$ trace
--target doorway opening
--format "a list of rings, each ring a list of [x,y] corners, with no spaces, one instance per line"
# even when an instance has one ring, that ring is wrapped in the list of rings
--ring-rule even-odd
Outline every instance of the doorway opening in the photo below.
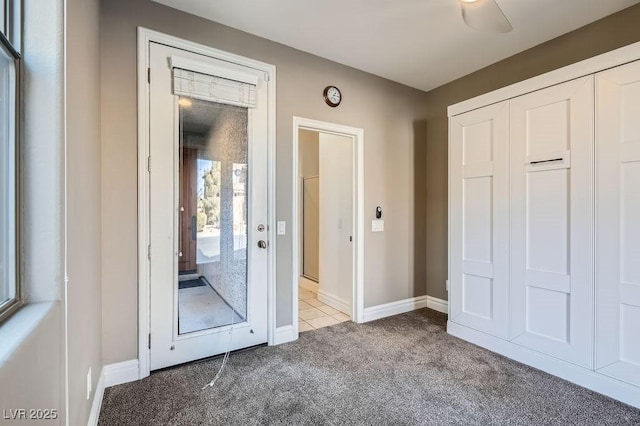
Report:
[[[299,333],[351,320],[357,322],[362,321],[362,218],[362,129],[353,128],[295,117],[294,122],[294,134],[295,218],[297,234],[294,240],[294,311]]]

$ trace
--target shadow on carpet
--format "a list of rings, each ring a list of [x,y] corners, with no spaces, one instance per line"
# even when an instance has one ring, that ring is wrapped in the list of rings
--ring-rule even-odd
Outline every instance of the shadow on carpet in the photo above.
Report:
[[[304,333],[297,342],[232,354],[222,376],[213,389],[201,390],[219,368],[221,359],[215,359],[158,372],[143,380],[110,388],[105,391],[99,425],[200,425],[204,424],[259,425],[263,424],[372,425],[462,424],[467,425],[506,424],[531,425],[640,425],[640,411],[611,399],[488,351],[446,334],[446,316],[427,309],[416,311],[360,325],[349,322]]]

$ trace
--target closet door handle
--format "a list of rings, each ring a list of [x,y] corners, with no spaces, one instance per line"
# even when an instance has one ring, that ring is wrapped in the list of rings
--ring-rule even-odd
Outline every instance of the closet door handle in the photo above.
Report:
[[[561,158],[550,159],[546,160],[532,161],[528,163],[531,165],[540,164],[553,162],[562,161],[565,159],[561,157]]]

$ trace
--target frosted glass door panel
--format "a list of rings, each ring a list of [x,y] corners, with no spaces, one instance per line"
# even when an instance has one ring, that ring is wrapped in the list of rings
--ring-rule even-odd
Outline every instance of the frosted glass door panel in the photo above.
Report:
[[[640,150],[640,62],[636,62],[597,74],[597,133],[596,138],[598,179],[597,183],[597,274],[596,278],[597,314],[596,369],[600,372],[640,386]]]
[[[450,130],[451,144],[451,209],[452,215],[450,296],[451,304],[451,321],[503,338],[508,338],[508,198],[508,103],[504,102],[452,117]]]
[[[194,99],[182,96],[179,101],[179,142],[181,186],[180,225],[178,231],[178,239],[181,244],[178,257],[178,270],[186,257],[196,257],[193,270],[182,271],[178,280],[178,324],[179,334],[194,332],[245,321],[247,308],[247,174],[248,108],[239,107]],[[187,253],[191,246],[194,253]]]
[[[512,339],[516,343],[586,367],[592,367],[593,302],[592,251],[593,209],[592,161],[593,157],[593,77],[587,77],[516,98],[511,101],[511,170],[512,176],[511,255]]]

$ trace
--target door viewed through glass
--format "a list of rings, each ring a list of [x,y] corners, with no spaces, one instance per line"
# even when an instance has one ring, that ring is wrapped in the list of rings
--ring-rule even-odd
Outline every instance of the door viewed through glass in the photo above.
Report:
[[[247,175],[248,109],[185,97],[179,97],[179,150],[178,245],[178,332],[183,334],[245,321],[247,313]]]

